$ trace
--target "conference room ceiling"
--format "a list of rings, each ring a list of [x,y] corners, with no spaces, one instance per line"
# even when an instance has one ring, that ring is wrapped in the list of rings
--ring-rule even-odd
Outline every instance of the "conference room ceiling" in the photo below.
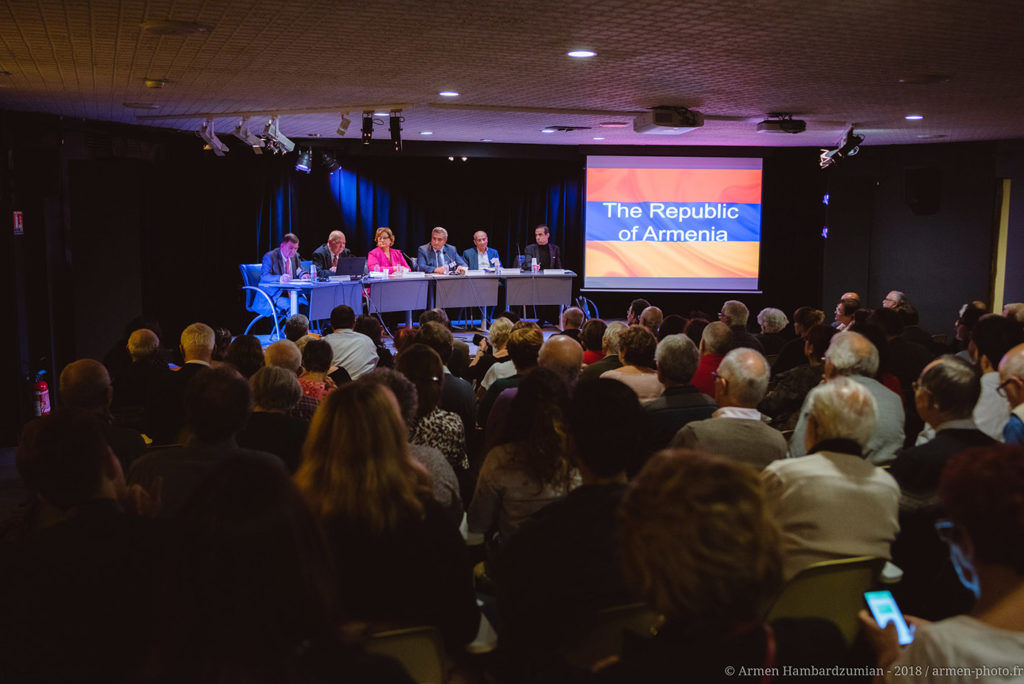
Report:
[[[850,123],[865,136],[867,145],[1024,138],[1023,2],[1019,0],[876,0],[866,1],[636,0],[394,1],[385,3],[281,0],[6,0],[0,7],[0,108],[196,131],[205,116],[215,120],[217,133],[229,133],[243,112],[253,114],[248,126],[259,133],[269,114],[280,114],[280,130],[290,138],[336,138],[342,112],[352,120],[346,137],[359,137],[361,111],[402,109],[404,139],[578,145],[697,145],[834,146]],[[638,112],[661,105],[695,108],[707,117],[703,127],[682,135],[635,134],[631,120]],[[756,124],[770,112],[784,112],[807,121],[807,131],[796,135],[756,133]],[[596,51],[596,57],[575,60],[565,53],[576,48]],[[547,126],[590,127],[568,132],[542,133]],[[374,139],[387,139],[387,123],[375,127]],[[600,127],[608,121],[630,124],[623,128]],[[459,97],[440,97],[444,90],[458,91]],[[164,87],[146,87],[147,78]]]

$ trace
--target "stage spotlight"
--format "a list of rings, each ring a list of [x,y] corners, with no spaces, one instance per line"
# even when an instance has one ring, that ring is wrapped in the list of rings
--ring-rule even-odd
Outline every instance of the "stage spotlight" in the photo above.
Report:
[[[342,114],[340,122],[336,132],[340,136],[345,136],[348,128],[351,122],[349,118],[344,114]]]
[[[332,173],[341,168],[341,165],[333,155],[325,152],[320,153],[321,162],[328,172],[328,173]]]
[[[857,154],[859,150],[859,145],[864,141],[864,137],[855,133],[852,125],[844,134],[836,148],[832,149],[822,148],[820,156],[820,167],[824,169],[835,164],[840,160]]]
[[[250,146],[255,154],[262,154],[264,144],[263,140],[254,134],[248,129],[247,124],[249,117],[242,117],[239,121],[232,133],[238,139]]]
[[[373,113],[370,111],[364,111],[363,114],[361,134],[362,132],[362,144],[367,145],[371,142],[373,134]]]
[[[390,113],[390,136],[396,152],[402,151],[401,126],[402,117],[400,115],[400,110],[392,110]]]
[[[292,152],[295,148],[295,143],[282,134],[279,129],[279,117],[275,116],[268,121],[262,136],[266,147],[276,154],[282,154],[288,152]]]
[[[298,171],[308,174],[310,173],[312,166],[312,152],[310,148],[306,147],[307,148],[300,148],[299,154],[296,162],[295,169]]]
[[[214,121],[204,119],[197,134],[207,143],[205,147],[211,150],[218,156],[223,156],[228,150],[227,146],[217,137],[214,131]]]

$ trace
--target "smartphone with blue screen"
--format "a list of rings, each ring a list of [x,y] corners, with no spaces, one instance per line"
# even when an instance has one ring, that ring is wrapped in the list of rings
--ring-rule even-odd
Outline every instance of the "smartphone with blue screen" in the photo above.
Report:
[[[869,609],[879,627],[883,629],[891,622],[896,625],[899,645],[907,645],[913,641],[913,632],[905,620],[890,591],[874,591],[863,594]]]

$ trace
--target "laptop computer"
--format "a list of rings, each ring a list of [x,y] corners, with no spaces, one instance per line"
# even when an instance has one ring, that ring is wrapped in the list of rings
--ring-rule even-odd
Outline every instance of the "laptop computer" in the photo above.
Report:
[[[355,275],[362,276],[366,270],[367,259],[364,257],[344,257],[338,259],[335,275]]]

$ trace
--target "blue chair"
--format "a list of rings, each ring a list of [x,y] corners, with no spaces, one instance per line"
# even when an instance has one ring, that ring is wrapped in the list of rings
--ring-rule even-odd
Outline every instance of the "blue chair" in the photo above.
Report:
[[[244,284],[242,288],[245,293],[245,306],[247,311],[257,314],[249,323],[243,334],[248,334],[256,322],[265,318],[272,318],[274,326],[274,339],[281,339],[279,319],[280,312],[269,295],[258,286],[262,271],[262,264],[239,264]]]

